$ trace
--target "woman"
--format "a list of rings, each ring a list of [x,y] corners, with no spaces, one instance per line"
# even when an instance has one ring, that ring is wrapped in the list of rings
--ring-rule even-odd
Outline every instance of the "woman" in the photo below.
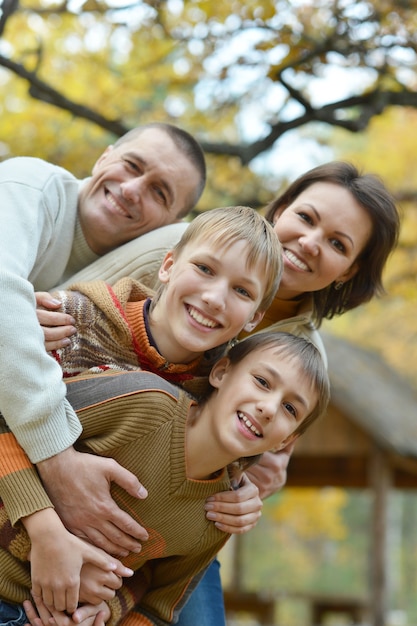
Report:
[[[256,330],[280,330],[311,338],[324,354],[324,348],[317,330],[324,319],[330,319],[369,301],[376,295],[383,293],[382,274],[387,260],[397,242],[400,224],[399,216],[393,199],[380,179],[370,174],[362,174],[351,164],[344,162],[330,162],[310,170],[295,181],[267,207],[266,218],[274,224],[274,229],[283,246],[284,270],[279,289],[272,305]],[[209,568],[180,615],[178,626],[222,626],[225,622],[218,561],[215,561]],[[283,452],[264,454],[260,462],[247,470],[247,476],[258,486],[262,500],[285,485],[287,465],[292,451],[291,447]],[[222,501],[226,502],[227,494],[222,494],[211,500],[210,516],[219,528],[223,529]]]

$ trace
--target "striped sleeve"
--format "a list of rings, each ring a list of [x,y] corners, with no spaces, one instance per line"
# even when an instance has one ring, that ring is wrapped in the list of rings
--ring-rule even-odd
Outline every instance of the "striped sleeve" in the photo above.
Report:
[[[15,525],[19,519],[39,510],[53,506],[43,487],[37,472],[30,460],[6,425],[3,417],[0,415],[0,495],[12,524]]]

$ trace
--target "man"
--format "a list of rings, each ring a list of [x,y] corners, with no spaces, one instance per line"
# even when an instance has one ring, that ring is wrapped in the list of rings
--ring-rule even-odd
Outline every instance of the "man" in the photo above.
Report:
[[[0,231],[0,288],[2,296],[0,315],[0,410],[32,462],[36,463],[41,474],[55,473],[58,466],[72,472],[76,466],[72,445],[82,429],[75,413],[65,398],[65,387],[60,366],[45,353],[43,334],[36,317],[34,289],[49,289],[116,247],[157,228],[178,221],[194,206],[201,194],[205,183],[205,161],[200,145],[187,133],[168,124],[150,124],[130,131],[104,152],[93,167],[92,176],[84,181],[79,181],[66,171],[38,159],[23,157],[8,160],[0,165],[0,213],[3,225]],[[115,481],[135,495],[147,495],[135,477],[105,460],[107,481]],[[128,518],[132,536],[145,539],[146,532]],[[93,477],[94,473],[89,457],[77,470]],[[132,539],[126,548],[139,550],[140,546]],[[119,262],[123,264],[123,247]]]

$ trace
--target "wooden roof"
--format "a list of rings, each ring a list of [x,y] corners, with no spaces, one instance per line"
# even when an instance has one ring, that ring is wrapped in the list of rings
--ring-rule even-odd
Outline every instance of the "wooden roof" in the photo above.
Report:
[[[375,446],[385,452],[394,472],[394,484],[399,487],[417,487],[417,390],[395,371],[376,353],[359,347],[343,339],[326,333],[321,333],[328,356],[332,395],[328,414],[305,433],[297,443],[289,468],[288,485],[299,486],[318,486],[329,485],[359,487],[368,486],[369,460]]]

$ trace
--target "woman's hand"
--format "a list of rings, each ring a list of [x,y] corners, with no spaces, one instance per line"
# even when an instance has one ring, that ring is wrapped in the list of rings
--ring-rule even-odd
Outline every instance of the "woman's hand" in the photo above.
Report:
[[[237,490],[218,493],[210,497],[206,500],[205,509],[207,512],[206,517],[215,522],[216,527],[225,532],[235,534],[242,534],[255,527],[261,515],[262,501],[259,496],[259,491],[256,485],[250,481],[244,473],[241,485]]]
[[[70,315],[60,312],[61,302],[53,297],[47,292],[35,292],[35,296],[37,308],[36,310],[38,319],[44,333],[45,341],[45,347],[47,351],[56,350],[70,345],[70,337],[77,332],[74,319]]]
[[[247,469],[246,472],[251,481],[258,487],[260,496],[262,500],[277,492],[285,485],[287,478],[287,470],[290,458],[293,451],[295,443],[293,442],[277,452],[267,452],[263,454],[259,462]]]

